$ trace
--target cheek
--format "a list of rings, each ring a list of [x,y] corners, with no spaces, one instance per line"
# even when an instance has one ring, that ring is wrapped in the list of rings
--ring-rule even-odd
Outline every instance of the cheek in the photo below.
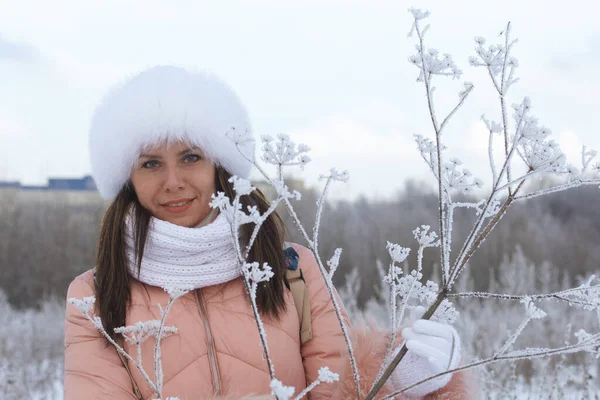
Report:
[[[146,208],[150,207],[155,201],[157,191],[156,186],[151,180],[147,179],[138,179],[136,180],[132,179],[136,194],[141,204]]]
[[[205,177],[202,181],[198,182],[197,189],[206,195],[210,195],[214,193],[215,189],[214,180],[209,177]]]
[[[215,191],[215,184],[214,180],[215,178],[214,171],[208,171],[201,174],[196,175],[194,185],[196,190],[206,195],[212,195]]]

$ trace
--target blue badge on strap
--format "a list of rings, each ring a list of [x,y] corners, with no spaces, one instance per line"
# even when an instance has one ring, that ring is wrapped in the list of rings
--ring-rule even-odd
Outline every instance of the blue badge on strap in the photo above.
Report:
[[[287,269],[295,271],[298,267],[299,256],[297,252],[295,251],[293,247],[289,247],[284,250],[285,262]]]

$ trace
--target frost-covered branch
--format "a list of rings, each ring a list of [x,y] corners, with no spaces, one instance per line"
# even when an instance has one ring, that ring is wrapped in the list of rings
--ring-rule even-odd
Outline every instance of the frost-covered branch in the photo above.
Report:
[[[533,301],[550,300],[556,300],[568,303],[570,305],[577,305],[582,306],[587,310],[600,310],[600,283],[594,285],[590,284],[597,278],[593,275],[584,283],[577,287],[551,293],[534,295],[517,295],[501,294],[482,292],[473,292],[451,293],[447,297],[454,298],[463,297],[487,299],[520,300],[529,299]]]
[[[249,181],[233,176],[228,180],[234,184],[235,196],[232,202],[222,191],[213,196],[213,199],[209,205],[213,208],[217,208],[226,215],[229,220],[235,249],[242,274],[244,284],[251,300],[251,307],[257,326],[261,343],[265,356],[271,380],[275,380],[275,373],[273,364],[270,354],[266,334],[256,301],[257,287],[258,283],[268,281],[273,275],[271,268],[265,263],[261,270],[258,263],[247,263],[247,259],[251,248],[249,245],[244,253],[240,244],[239,229],[242,224],[252,222],[256,224],[251,239],[253,243],[260,228],[266,219],[268,215],[261,215],[256,208],[249,208],[249,215],[241,210],[240,197],[251,193],[255,188],[251,185]],[[272,212],[275,210],[270,208],[267,212]]]
[[[342,249],[337,249],[329,264],[331,270],[326,271],[318,250],[318,235],[321,216],[326,195],[331,182],[336,181],[346,182],[349,177],[346,171],[340,172],[331,168],[330,175],[320,177],[327,181],[323,192],[318,201],[318,207],[312,239],[307,233],[303,225],[299,219],[289,199],[293,198],[300,199],[300,194],[295,191],[291,194],[283,181],[283,167],[296,166],[304,167],[310,160],[306,153],[310,150],[308,146],[301,144],[297,146],[291,141],[288,135],[279,134],[276,140],[269,136],[262,136],[263,161],[276,166],[277,172],[277,179],[272,179],[260,165],[253,159],[249,159],[243,154],[238,145],[238,150],[241,155],[253,164],[271,186],[275,188],[277,195],[276,201],[281,201],[286,207],[289,214],[303,236],[309,248],[314,255],[325,283],[344,337],[349,354],[357,390],[357,398],[360,399],[359,385],[360,378],[348,330],[343,318],[340,306],[334,292],[332,278],[339,262],[339,257]],[[238,132],[232,131],[228,136],[237,144],[240,139]],[[272,381],[276,380],[273,375]]]
[[[444,205],[444,196],[449,196],[449,189],[453,187],[469,188],[471,186],[466,182],[471,173],[464,172],[455,177],[457,163],[443,164],[442,152],[445,148],[441,141],[442,133],[449,120],[463,104],[473,89],[472,83],[465,83],[465,89],[459,93],[459,102],[444,119],[441,125],[438,123],[435,110],[433,95],[435,88],[432,84],[433,75],[450,76],[454,79],[459,79],[463,72],[458,69],[450,55],[446,54],[440,57],[439,52],[434,49],[426,48],[424,44],[424,37],[429,29],[429,25],[421,28],[420,22],[429,16],[429,12],[411,8],[409,11],[413,14],[413,24],[409,36],[415,32],[418,38],[418,43],[416,47],[417,54],[410,57],[409,61],[419,69],[419,76],[416,81],[423,82],[425,89],[429,112],[435,135],[435,146],[430,142],[423,142],[420,137],[417,137],[423,158],[429,157],[428,163],[438,181],[439,215],[439,228],[442,251],[442,267],[447,265],[446,255],[448,246],[445,228],[446,212]],[[443,168],[448,181],[445,185],[442,175]]]
[[[420,69],[417,81],[424,83],[427,99],[427,104],[433,127],[433,141],[421,135],[414,135],[422,157],[432,171],[438,183],[438,190],[442,277],[442,285],[423,317],[428,320],[451,295],[452,286],[475,252],[502,218],[515,200],[527,198],[559,190],[552,188],[529,195],[519,194],[525,182],[534,176],[546,174],[566,174],[570,180],[561,190],[584,184],[581,175],[592,168],[600,172],[600,163],[591,168],[596,152],[583,147],[581,172],[567,162],[555,141],[549,140],[550,130],[540,125],[537,119],[529,115],[531,104],[528,98],[513,107],[514,127],[511,131],[508,123],[507,94],[511,86],[518,81],[514,74],[519,62],[509,54],[516,41],[510,38],[511,28],[510,22],[502,33],[504,40],[503,44],[484,47],[485,39],[476,37],[476,56],[470,59],[471,66],[485,67],[499,96],[501,122],[497,123],[482,117],[489,133],[488,155],[492,177],[492,189],[486,199],[467,206],[476,210],[477,218],[454,262],[450,261],[455,204],[452,201],[452,191],[459,190],[467,193],[475,186],[481,187],[482,183],[476,179],[474,183],[466,179],[472,175],[467,170],[459,171],[460,160],[450,158],[450,162],[443,162],[442,153],[447,149],[441,142],[440,127],[437,123],[431,81],[432,75],[461,76],[448,54],[439,59],[437,51],[425,50],[424,37],[430,26],[421,29],[421,21],[430,16],[428,12],[410,9],[413,19],[411,34],[415,32],[417,36],[417,54],[408,60]],[[371,400],[407,352],[404,345],[374,385],[366,400]],[[596,307],[595,298],[577,299],[575,294],[580,292],[572,291],[571,295],[555,293],[550,297],[591,308]],[[504,137],[504,159],[498,171],[493,155],[494,134],[501,132]],[[516,179],[512,177],[512,165],[516,154],[527,168],[527,172]],[[499,360],[515,338],[533,317],[529,316],[515,334],[496,355]],[[518,298],[529,303],[543,298],[532,296]],[[598,180],[587,180],[588,184],[600,183]],[[473,87],[467,87],[464,91],[470,91]]]
[[[578,337],[585,338],[578,343],[557,348],[530,348],[508,352],[502,355],[494,356],[467,364],[460,367],[437,374],[424,379],[382,398],[381,400],[390,400],[399,395],[421,384],[445,375],[467,370],[493,363],[503,361],[515,361],[575,353],[583,351],[589,352],[598,358],[600,342],[600,333],[593,335],[588,334],[584,331],[580,331]]]
[[[390,300],[392,332],[386,354],[390,354],[399,325],[411,300],[424,303],[429,307],[422,318],[445,318],[452,321],[456,313],[448,298],[471,296],[487,298],[518,299],[526,304],[527,315],[517,329],[489,361],[517,359],[526,353],[531,357],[556,354],[576,348],[581,349],[591,342],[580,342],[578,347],[555,349],[539,349],[508,352],[516,339],[531,320],[541,317],[542,313],[532,302],[551,298],[596,310],[598,300],[593,287],[558,292],[546,295],[513,296],[471,292],[452,294],[453,285],[479,247],[501,220],[515,200],[525,199],[586,184],[600,184],[600,179],[583,180],[583,174],[593,170],[600,173],[600,163],[592,164],[597,152],[583,147],[581,155],[581,170],[565,162],[566,158],[556,143],[548,138],[552,132],[530,115],[531,103],[526,96],[521,103],[513,105],[512,128],[508,118],[508,91],[519,79],[514,75],[519,63],[510,53],[516,41],[511,38],[511,24],[502,32],[504,43],[485,47],[485,39],[476,38],[476,56],[469,59],[472,66],[485,68],[499,97],[499,123],[482,116],[489,135],[488,155],[492,178],[491,191],[481,201],[469,203],[453,202],[454,192],[470,193],[484,185],[456,158],[447,156],[442,134],[452,118],[464,103],[473,89],[473,84],[466,83],[457,103],[439,123],[435,107],[433,79],[436,75],[458,78],[463,74],[456,66],[451,56],[425,46],[425,37],[430,25],[422,27],[423,20],[430,16],[428,12],[410,9],[413,19],[411,32],[417,36],[416,53],[408,60],[419,69],[418,81],[424,85],[426,99],[433,130],[432,139],[416,134],[415,139],[422,157],[432,172],[438,184],[438,205],[439,239],[430,237],[429,246],[419,241],[416,269],[403,276],[397,260],[404,262],[409,250],[396,244],[387,244],[392,260],[385,280],[390,286]],[[309,161],[306,146],[295,146],[286,135],[278,135],[277,139],[263,137],[263,160],[277,168],[277,179],[272,179],[254,160],[250,160],[277,192],[279,201],[284,204],[297,227],[313,253],[326,284],[349,351],[358,393],[359,380],[351,345],[331,281],[339,263],[341,249],[337,249],[325,268],[319,253],[319,233],[324,200],[333,180],[347,180],[347,176],[334,170],[327,176],[323,194],[319,199],[312,237],[307,233],[294,210],[283,182],[283,167],[296,165],[302,167]],[[455,211],[459,206],[475,210],[477,218],[455,259],[451,259],[452,235]],[[441,287],[433,282],[421,283],[423,250],[434,243],[440,247]],[[542,176],[548,174],[566,175],[569,181],[564,185],[528,194],[521,194],[525,183],[535,176]],[[403,345],[390,362],[387,356],[380,373],[366,399],[372,400],[408,350]],[[504,140],[504,159],[497,164],[493,156],[494,136],[502,132]],[[512,172],[513,163],[522,162],[528,172],[514,179]],[[414,236],[423,239],[429,233],[423,228]],[[402,302],[398,310],[398,297]]]
[[[169,293],[169,300],[164,310],[159,306],[161,316],[161,320],[152,320],[144,322],[137,322],[135,325],[115,328],[115,333],[121,334],[128,343],[136,346],[137,354],[137,359],[135,359],[107,333],[102,324],[101,318],[90,313],[94,309],[95,296],[87,297],[80,299],[72,298],[68,299],[69,304],[75,306],[83,315],[102,335],[117,351],[120,355],[133,364],[138,370],[145,381],[157,397],[160,400],[164,399],[162,394],[164,377],[162,366],[162,356],[160,346],[161,340],[167,337],[178,333],[178,328],[170,326],[165,326],[165,321],[168,314],[174,301],[189,291],[187,288],[172,287],[164,289]],[[151,337],[155,338],[154,357],[154,362],[155,376],[153,381],[143,367],[142,358],[141,344]],[[175,397],[170,397],[165,400],[179,400]]]
[[[296,400],[300,400],[310,392],[314,388],[322,383],[331,383],[339,381],[339,374],[331,372],[328,367],[321,367],[319,370],[319,375],[317,379],[313,382],[303,391],[294,399]]]
[[[428,377],[395,392],[382,399],[390,399],[415,387],[426,382],[440,377],[446,375],[501,361],[514,361],[559,355],[564,356],[564,355],[583,351],[591,353],[595,358],[600,358],[600,333],[594,334],[590,334],[582,330],[578,331],[575,335],[578,340],[577,344],[570,345],[568,342],[564,347],[554,348],[527,348],[510,351],[508,350],[515,342],[518,337],[529,323],[534,319],[540,319],[545,317],[546,313],[535,306],[530,298],[524,298],[521,302],[524,304],[526,312],[525,318],[513,334],[506,340],[501,349],[495,352],[493,356],[483,359]]]
[[[553,193],[564,191],[570,189],[588,185],[600,185],[600,179],[581,180],[579,179],[566,184],[563,184],[548,188],[539,190],[531,193],[515,197],[515,200],[523,200],[530,199],[541,196]]]

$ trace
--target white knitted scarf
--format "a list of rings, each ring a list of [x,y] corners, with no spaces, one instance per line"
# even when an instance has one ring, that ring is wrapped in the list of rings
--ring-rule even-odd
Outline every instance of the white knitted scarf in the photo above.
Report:
[[[198,228],[189,228],[180,226],[151,217],[140,270],[138,276],[137,259],[133,231],[133,221],[130,212],[126,218],[125,231],[126,253],[129,274],[147,285],[162,287],[180,287],[194,289],[205,287],[230,281],[241,275],[229,223],[224,215],[220,214],[212,223]]]

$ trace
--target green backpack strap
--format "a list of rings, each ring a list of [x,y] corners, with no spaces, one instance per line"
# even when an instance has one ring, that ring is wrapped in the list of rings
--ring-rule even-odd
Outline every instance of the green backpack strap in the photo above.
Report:
[[[298,265],[299,255],[289,243],[285,241],[284,246],[284,252],[286,267],[286,276],[289,283],[289,289],[292,295],[297,312],[300,328],[300,337],[302,345],[309,341],[312,337],[311,313],[310,300],[305,280],[301,270]]]

